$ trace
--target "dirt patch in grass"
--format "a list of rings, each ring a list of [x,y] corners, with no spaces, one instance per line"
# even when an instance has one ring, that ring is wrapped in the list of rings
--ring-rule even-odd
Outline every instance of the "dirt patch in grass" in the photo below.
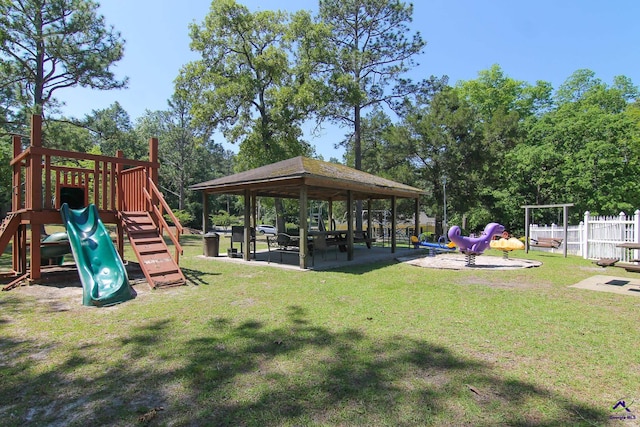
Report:
[[[61,312],[78,310],[85,308],[82,304],[83,292],[82,285],[73,264],[59,267],[44,269],[42,279],[37,282],[29,283],[25,282],[20,286],[8,291],[15,294],[34,298],[40,307],[49,312]],[[143,296],[151,291],[138,263],[129,262],[126,267],[130,284],[134,289],[138,297]]]
[[[531,289],[549,289],[553,286],[549,283],[534,283],[531,281],[516,281],[512,279],[503,279],[498,275],[492,278],[466,277],[462,277],[455,281],[454,283],[461,285],[480,285],[503,289],[518,289],[522,290]]]
[[[480,270],[512,270],[542,266],[542,262],[525,259],[496,257],[488,255],[482,255],[476,256],[474,261],[469,266],[469,259],[463,254],[455,253],[449,254],[441,254],[434,256],[410,257],[404,257],[398,258],[399,261],[407,263],[411,265],[427,268],[467,271]]]

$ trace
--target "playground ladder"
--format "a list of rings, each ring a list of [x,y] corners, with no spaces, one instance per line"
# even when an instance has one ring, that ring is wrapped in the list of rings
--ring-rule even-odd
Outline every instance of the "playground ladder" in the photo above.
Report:
[[[142,211],[121,212],[122,224],[127,234],[131,245],[138,259],[141,268],[151,288],[166,286],[177,286],[186,284],[186,280],[179,266],[171,256],[168,248],[163,238],[148,212]]]

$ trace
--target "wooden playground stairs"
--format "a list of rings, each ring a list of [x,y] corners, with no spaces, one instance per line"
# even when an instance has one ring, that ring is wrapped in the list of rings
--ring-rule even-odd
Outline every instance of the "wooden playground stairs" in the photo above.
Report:
[[[179,266],[169,253],[169,249],[149,213],[142,211],[121,212],[122,224],[127,234],[131,245],[139,261],[141,269],[149,284],[153,288],[185,285],[186,280]]]
[[[21,222],[21,213],[8,213],[0,225],[0,254],[2,254],[10,241],[18,230],[18,228]]]

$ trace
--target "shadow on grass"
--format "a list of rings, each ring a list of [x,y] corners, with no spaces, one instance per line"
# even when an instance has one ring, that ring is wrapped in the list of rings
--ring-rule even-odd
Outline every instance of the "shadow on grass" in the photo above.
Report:
[[[0,338],[0,347],[5,358],[0,369],[0,415],[5,425],[215,425],[501,425],[524,426],[600,425],[607,419],[604,408],[595,408],[520,380],[500,376],[493,366],[481,360],[457,355],[451,349],[431,343],[428,339],[411,339],[398,335],[387,340],[368,335],[364,326],[333,331],[309,321],[304,308],[288,307],[285,320],[276,328],[257,320],[247,320],[240,323],[228,318],[214,316],[205,320],[199,333],[183,333],[185,321],[170,316],[131,328],[118,337],[96,338],[68,350],[57,364],[33,358],[36,352],[49,351],[44,343]]]
[[[213,276],[217,276],[221,273],[214,273],[208,272],[206,273],[202,271],[181,267],[181,269],[187,281],[188,282],[193,285],[198,286],[206,285],[210,284],[208,281],[203,279],[204,277]]]

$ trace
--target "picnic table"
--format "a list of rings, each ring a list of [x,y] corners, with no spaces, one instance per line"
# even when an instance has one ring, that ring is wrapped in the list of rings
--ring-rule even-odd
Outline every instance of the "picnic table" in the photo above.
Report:
[[[640,250],[640,243],[634,242],[622,242],[624,243],[617,244],[616,247],[622,248],[628,251],[628,258],[630,259],[629,263],[619,263],[615,265],[623,268],[627,271],[634,272],[640,272],[640,259],[634,256],[632,251]]]

